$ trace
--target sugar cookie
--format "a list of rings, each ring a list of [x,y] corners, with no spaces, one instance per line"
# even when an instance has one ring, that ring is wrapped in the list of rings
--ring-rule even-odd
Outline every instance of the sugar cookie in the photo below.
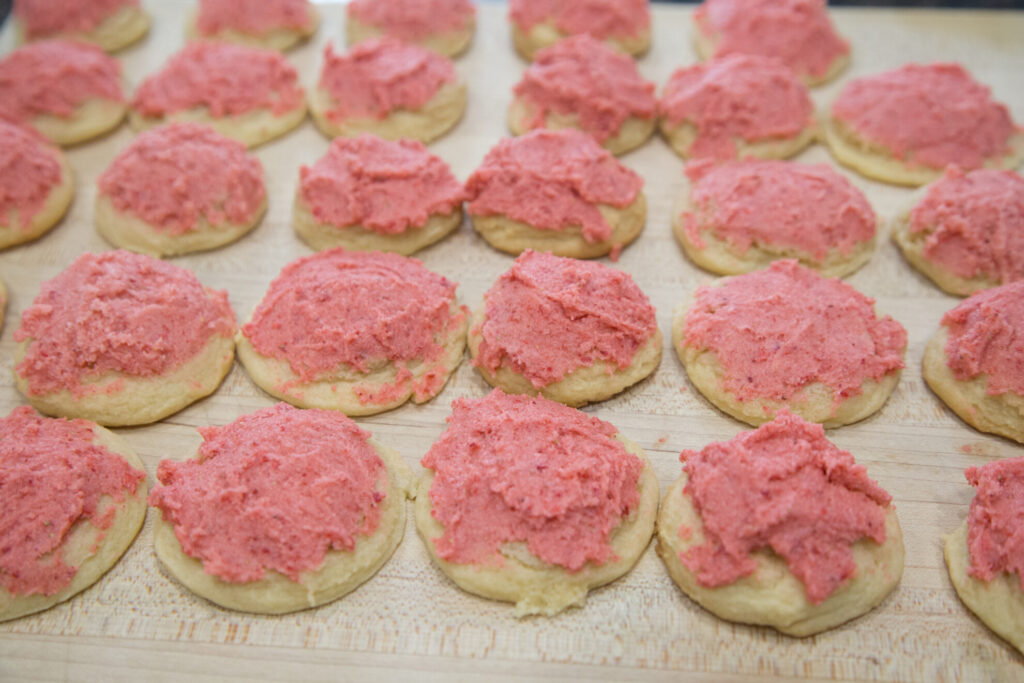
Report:
[[[472,39],[475,29],[475,9],[473,3],[467,0],[353,0],[346,6],[346,39],[349,46],[367,40],[387,35],[408,43],[416,44],[448,57],[453,57],[465,51]]]
[[[21,37],[28,41],[47,39],[71,40],[93,44],[108,52],[117,51],[138,41],[148,32],[150,24],[149,16],[140,6],[139,0],[76,0],[72,2],[56,2],[52,0],[14,0],[13,11]]]
[[[60,149],[52,146],[34,131],[0,120],[0,249],[35,239],[53,227],[65,215],[74,195],[74,184],[72,171]]]
[[[643,55],[649,49],[651,41],[651,18],[648,0],[509,0],[509,11],[513,43],[519,54],[529,61],[541,49],[552,45],[569,36],[587,34],[605,42],[624,53],[635,56]]]
[[[198,8],[186,24],[186,33],[190,39],[213,40],[281,51],[286,50],[307,39],[316,32],[320,21],[319,14],[309,0],[199,0]]]

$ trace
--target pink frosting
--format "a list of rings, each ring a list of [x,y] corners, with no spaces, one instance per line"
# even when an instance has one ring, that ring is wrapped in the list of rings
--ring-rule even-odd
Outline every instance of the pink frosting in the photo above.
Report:
[[[398,235],[411,228],[422,227],[432,215],[449,214],[461,205],[465,192],[445,162],[429,152],[421,142],[409,140],[387,141],[365,134],[354,138],[335,138],[326,155],[313,165],[300,167],[300,194],[318,221],[341,227],[356,225],[386,235]]]
[[[36,116],[47,115],[70,118],[84,102],[95,99],[123,102],[120,63],[97,47],[75,42],[51,40],[32,43],[16,50],[0,61],[0,119],[21,123],[30,123]]]
[[[160,71],[143,81],[136,92],[132,106],[144,116],[161,116],[194,108],[206,108],[213,117],[226,117],[266,108],[278,116],[303,106],[303,92],[299,84],[297,71],[277,51],[233,44],[212,42],[193,42],[172,56]]]
[[[526,125],[530,128],[545,128],[545,118],[550,113],[578,115],[580,128],[602,143],[619,133],[622,125],[629,118],[651,119],[656,115],[657,105],[654,95],[654,84],[643,79],[630,56],[623,55],[587,34],[564,39],[538,52],[534,60],[514,89],[515,95],[533,105],[533,115]]]
[[[463,31],[471,24],[475,15],[475,8],[469,0],[352,0],[348,6],[348,14],[364,24],[378,28],[385,34],[406,42],[418,42],[436,35]]]
[[[525,376],[538,389],[561,379],[574,370],[603,361],[622,370],[629,366],[637,352],[657,330],[655,311],[648,299],[629,275],[599,263],[559,257],[527,249],[498,280],[485,297],[486,319],[479,330],[481,339],[475,364],[495,371],[504,365]]]
[[[19,219],[17,227],[24,229],[28,228],[34,216],[40,211],[51,192],[62,180],[63,175],[57,156],[59,152],[50,146],[34,131],[0,120],[0,227],[15,228],[15,224],[9,224],[9,213],[17,210]]]
[[[714,443],[699,451],[683,451],[681,456],[688,479],[684,491],[701,517],[705,542],[679,553],[681,562],[696,575],[698,583],[709,588],[727,585],[753,573],[758,565],[750,553],[769,548],[785,561],[790,571],[803,583],[808,600],[819,605],[857,571],[850,546],[864,537],[882,545],[886,538],[885,521],[892,497],[870,478],[849,452],[840,450],[826,438],[822,426],[810,423],[783,410],[774,420],[725,442]]]
[[[967,542],[969,558],[968,574],[987,583],[1003,573],[1016,574],[1020,587],[1024,591],[1024,539],[1021,534],[1021,522],[1024,517],[1024,457],[989,462],[982,467],[970,467],[965,472],[966,479],[977,491],[969,509]]]
[[[43,37],[74,33],[88,33],[95,29],[106,19],[125,7],[139,7],[139,0],[75,0],[71,2],[59,2],[55,0],[14,0],[14,14],[20,21],[27,39],[34,40]]]
[[[180,235],[197,228],[200,217],[213,227],[228,223],[243,224],[251,221],[266,197],[260,161],[248,154],[244,145],[220,135],[207,126],[196,124],[172,124],[140,134],[114,161],[99,179],[99,191],[110,199],[117,210],[133,214],[155,227],[172,235]]]
[[[673,126],[688,123],[696,128],[697,136],[687,153],[689,157],[709,157],[721,160],[738,158],[737,140],[755,142],[793,138],[815,123],[813,105],[806,87],[798,80],[793,72],[776,60],[752,55],[733,55],[676,70],[669,79],[659,104],[659,114]]]
[[[380,510],[386,495],[387,477],[382,460],[368,440],[371,435],[339,412],[319,410],[300,410],[281,403],[242,417],[223,427],[199,428],[204,439],[197,458],[181,462],[162,460],[156,474],[162,485],[152,489],[148,502],[162,511],[163,519],[171,524],[185,554],[201,560],[205,572],[230,582],[249,582],[264,579],[266,570],[273,570],[299,582],[303,574],[320,568],[328,551],[352,551],[360,537],[372,534],[379,524]]]
[[[27,381],[29,394],[40,395],[69,389],[77,398],[91,392],[85,383],[111,372],[136,377],[151,377],[173,371],[198,354],[214,336],[232,337],[236,324],[225,292],[205,289],[190,271],[160,260],[125,251],[113,251],[100,254],[83,254],[58,276],[44,283],[32,305],[23,312],[20,328],[13,334],[16,342],[28,341],[25,357],[16,367],[16,372]]]
[[[778,161],[752,161],[726,162],[718,165],[707,159],[688,163],[686,173],[692,181],[690,195],[691,209],[683,214],[683,225],[689,239],[699,247],[705,246],[700,231],[710,228],[714,235],[742,253],[754,245],[800,249],[822,262],[833,249],[844,255],[875,237],[876,216],[864,195],[827,164],[809,165]]]
[[[622,209],[635,201],[643,186],[642,178],[619,162],[590,136],[577,130],[566,129],[557,131],[537,130],[516,138],[504,138],[490,150],[480,166],[467,181],[468,211],[474,215],[504,215],[537,229],[562,230],[574,226],[582,226],[582,235],[587,242],[609,240],[613,231],[598,210],[599,203]]]
[[[713,352],[724,369],[722,385],[742,401],[765,398],[783,401],[799,397],[801,390],[813,383],[821,383],[833,389],[835,403],[861,393],[864,380],[876,380],[904,366],[902,358],[907,341],[906,329],[890,317],[878,318],[873,309],[874,301],[838,279],[827,279],[792,260],[774,261],[768,268],[728,279],[719,287],[699,287],[694,304],[686,315],[684,346]]]
[[[989,88],[976,82],[963,67],[955,63],[935,63],[927,65],[909,64],[893,70],[853,80],[847,83],[833,105],[832,116],[846,124],[859,136],[884,147],[898,159],[908,163],[938,169],[954,163],[964,169],[979,168],[988,159],[1006,154],[1010,137],[1018,131],[1006,106],[992,100]]]
[[[966,381],[984,374],[988,379],[987,394],[996,395],[1008,392],[1024,396],[1024,325],[1024,281],[1020,281],[979,292],[969,297],[943,317],[942,322],[948,329],[948,340],[945,347],[948,365],[957,380]]]
[[[444,526],[444,534],[433,542],[440,558],[458,564],[502,565],[502,545],[522,541],[535,557],[576,573],[589,563],[600,565],[618,558],[609,543],[611,534],[639,504],[638,482],[645,463],[614,438],[617,431],[612,425],[567,406],[539,397],[510,396],[495,388],[485,399],[454,401],[448,428],[422,459],[422,466],[435,471],[430,493],[433,517]]]
[[[637,36],[650,27],[651,20],[648,0],[509,0],[510,19],[521,29],[528,32],[537,24],[551,21],[561,33],[573,35],[587,33],[599,39]]]
[[[261,36],[276,30],[308,30],[312,25],[313,17],[309,0],[200,0],[196,22],[199,34],[203,36],[212,36],[228,29],[251,35]]]
[[[336,106],[326,113],[328,118],[335,121],[353,118],[371,118],[382,119],[395,109],[415,110],[424,106],[445,83],[456,82],[456,73],[451,60],[420,46],[403,43],[393,38],[386,37],[361,42],[346,53],[338,56],[330,43],[325,47],[323,67],[319,83],[334,99]]]
[[[942,266],[962,278],[988,277],[1002,283],[1024,279],[1024,178],[1012,172],[981,169],[966,173],[955,167],[949,167],[941,179],[930,186],[924,197],[910,212],[910,229],[912,233],[926,233],[923,249],[924,258]]]
[[[53,595],[70,585],[79,567],[67,565],[63,556],[63,546],[77,524],[86,521],[104,531],[113,523],[115,509],[109,509],[102,515],[97,515],[100,501],[106,496],[121,504],[129,494],[134,495],[146,477],[145,471],[135,470],[125,459],[94,442],[93,423],[80,420],[42,418],[25,405],[0,420],[0,541],[0,585],[14,595]]]

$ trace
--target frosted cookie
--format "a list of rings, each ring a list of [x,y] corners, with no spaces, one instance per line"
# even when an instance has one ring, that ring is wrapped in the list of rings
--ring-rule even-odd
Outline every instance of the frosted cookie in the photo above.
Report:
[[[139,0],[76,0],[72,2],[56,2],[52,0],[15,0],[13,10],[21,36],[25,40],[56,39],[71,40],[93,44],[108,52],[117,51],[141,39],[148,31],[150,23],[149,16],[140,6]]]
[[[755,427],[769,420],[785,407],[803,418],[832,428],[860,420],[880,409],[898,382],[908,339],[905,329],[889,316],[878,318],[871,299],[839,280],[825,278],[791,260],[773,261],[767,269],[720,280],[714,285],[699,288],[689,309],[679,308],[673,322],[673,343],[692,383],[716,408]]]
[[[687,163],[686,174],[690,181],[674,210],[674,233],[690,259],[703,268],[718,274],[731,275],[746,273],[766,266],[774,260],[793,258],[831,278],[850,274],[866,263],[873,253],[877,223],[875,213],[863,194],[840,174],[825,164],[809,165],[778,161],[733,161],[716,165],[711,159]]]
[[[85,420],[48,419],[39,416],[30,408],[22,405],[0,421],[0,549],[0,622],[48,609],[88,588],[113,566],[129,546],[142,525],[145,515],[146,473],[142,462],[126,442],[111,432]]]
[[[429,152],[421,142],[409,140],[387,141],[365,133],[355,138],[335,138],[326,155],[311,166],[302,166],[294,203],[293,224],[298,235],[315,249],[320,250],[338,246],[357,251],[388,251],[409,255],[443,238],[461,225],[464,190],[444,161]]]
[[[156,472],[160,485],[155,486],[148,501],[162,513],[154,531],[155,553],[169,573],[191,591],[219,605],[248,612],[279,614],[321,605],[346,595],[371,577],[390,558],[404,535],[406,494],[411,474],[398,454],[376,442],[350,419],[332,411],[299,410],[284,404],[278,404],[241,417],[227,426],[200,428],[203,440],[196,457],[182,462],[162,460]]]
[[[324,63],[317,87],[310,94],[310,110],[319,129],[329,137],[352,137],[365,132],[387,139],[414,139],[426,143],[438,138],[455,126],[463,114],[466,104],[466,87],[458,79],[453,64],[449,59],[420,46],[402,43],[392,37],[363,41],[344,54],[338,56],[330,43],[325,48]]]
[[[303,121],[306,113],[304,94],[298,80],[298,72],[277,51],[225,43],[193,42],[172,56],[160,71],[144,80],[135,93],[130,118],[133,128],[143,130],[170,122],[194,122],[207,124],[219,133],[253,147],[285,134]]]
[[[264,215],[267,203],[262,165],[242,144],[219,134],[208,126],[197,124],[171,124],[139,134],[115,159],[99,179],[94,221],[98,232],[115,246],[157,257],[170,256],[215,248],[234,241],[253,228]]]
[[[225,292],[205,288],[190,271],[149,257],[124,251],[97,254],[83,254],[56,277],[44,283],[33,304],[23,312],[20,326],[15,334],[14,380],[18,389],[36,409],[46,414],[81,417],[109,426],[127,426],[155,422],[212,393],[233,365],[235,320]]]
[[[1024,159],[1024,130],[1014,123],[1007,106],[993,100],[989,88],[976,82],[961,65],[953,63],[935,63],[926,65],[908,64],[893,70],[852,80],[845,85],[832,106],[824,128],[825,138],[834,157],[843,164],[870,178],[901,185],[923,185],[939,178],[947,165],[956,165],[967,171],[983,167],[1013,169]]]
[[[941,326],[928,342],[923,359],[923,376],[930,387],[960,418],[977,429],[1007,437],[1024,444],[1024,337],[1020,332],[1024,327],[1024,280],[975,293],[943,316]]]
[[[468,344],[473,363],[488,383],[510,393],[539,395],[574,407],[606,399],[647,377],[660,363],[662,339],[651,303],[629,275],[599,263],[587,262],[526,250],[484,296],[484,304],[471,319]]]
[[[397,407],[411,398],[419,404],[438,394],[462,359],[468,313],[455,300],[456,284],[424,268],[419,261],[395,254],[376,252],[347,252],[338,248],[293,261],[283,269],[238,335],[238,356],[255,383],[270,394],[301,407],[338,410],[348,415],[369,415]]]
[[[482,400],[456,399],[447,429],[420,462],[428,470],[417,486],[415,518],[421,538],[437,566],[462,589],[486,598],[515,603],[517,616],[537,614],[552,616],[569,607],[584,605],[588,591],[625,575],[645,550],[653,532],[659,494],[657,480],[643,450],[619,434],[613,425],[545,398],[507,395],[497,388]]]
[[[475,29],[475,8],[469,0],[354,0],[347,5],[345,28],[348,45],[383,36],[390,36],[406,43],[416,44],[448,57],[453,57],[463,52],[470,45]]]
[[[565,39],[539,52],[514,89],[514,98],[508,110],[509,127],[515,136],[539,128],[575,128],[587,133],[614,154],[622,154],[643,144],[655,130],[657,107],[653,84],[643,79],[632,60],[588,35],[581,35]]]
[[[989,628],[1020,651],[1024,652],[1024,549],[1019,531],[1021,519],[1024,515],[1024,457],[991,462],[981,467],[970,467],[965,472],[966,479],[977,491],[970,505],[968,516],[956,530],[945,538],[944,554],[951,581],[961,600]]]
[[[985,289],[1024,279],[1024,178],[1011,171],[979,169],[966,173],[955,167],[948,167],[942,177],[916,196],[912,206],[894,217],[891,224],[891,235],[910,263],[948,293],[963,296]]]
[[[748,54],[778,59],[791,69],[809,86],[819,85],[831,80],[849,64],[850,44],[836,33],[828,14],[825,0],[705,0],[693,14],[695,46],[702,60],[737,54]]]
[[[872,610],[895,588],[901,578],[905,554],[900,525],[889,494],[870,478],[849,452],[840,450],[825,437],[822,425],[809,423],[783,410],[773,421],[725,442],[713,443],[699,451],[683,451],[683,474],[666,492],[658,520],[658,550],[673,580],[689,597],[723,620],[770,626],[789,635],[803,637],[827,630]]]
[[[319,15],[309,0],[199,0],[198,8],[188,21],[186,32],[189,38],[226,42],[282,51],[290,48],[314,34],[319,26]]]
[[[648,51],[651,41],[651,18],[648,0],[509,0],[509,13],[513,42],[518,53],[528,60],[532,60],[536,52],[569,36],[587,34],[605,42],[624,53],[637,56]]]
[[[787,67],[773,59],[747,55],[734,55],[678,69],[670,76],[658,105],[661,131],[674,151],[683,158],[745,159],[751,157],[765,159],[783,159],[794,155],[816,140],[817,130],[813,104],[806,88]]]
[[[72,171],[60,149],[52,146],[31,130],[0,120],[0,249],[35,239],[53,227],[66,213],[74,194],[74,184]]]
[[[33,127],[54,144],[69,145],[85,141],[106,133],[120,125],[127,109],[121,83],[121,67],[119,62],[93,45],[55,40],[38,42],[21,47],[0,60],[0,119]]]
[[[516,138],[503,139],[488,152],[481,165],[466,182],[468,207],[474,229],[495,248],[516,255],[529,248],[575,258],[594,258],[609,254],[615,259],[622,247],[638,236],[646,220],[646,201],[642,191],[643,181],[640,176],[620,163],[591,137],[572,128],[557,131],[537,130]]]

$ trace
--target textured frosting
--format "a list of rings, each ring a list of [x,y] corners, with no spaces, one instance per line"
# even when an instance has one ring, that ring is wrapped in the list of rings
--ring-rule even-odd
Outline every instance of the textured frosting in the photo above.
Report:
[[[106,19],[124,7],[139,7],[139,0],[75,0],[71,2],[59,2],[55,0],[14,0],[13,11],[21,24],[26,38],[32,40],[43,37],[74,33],[88,33],[95,29]]]
[[[27,228],[33,218],[42,208],[52,189],[62,181],[62,170],[57,157],[58,152],[33,131],[0,120],[0,227]],[[18,225],[9,223],[11,211],[18,211]]]
[[[196,20],[196,26],[200,35],[211,36],[226,30],[232,30],[252,35],[264,35],[276,30],[308,30],[314,20],[309,0],[200,0]]]
[[[616,37],[637,36],[650,27],[651,20],[648,0],[509,0],[509,18],[521,29],[528,32],[537,24],[551,22],[560,32],[571,35],[586,33],[600,39]]]
[[[948,365],[957,380],[970,380],[983,374],[988,378],[987,392],[992,395],[1010,392],[1024,397],[1024,321],[1024,280],[975,293],[943,316],[942,322],[948,329],[948,338],[945,348]]]
[[[968,574],[987,583],[1003,573],[1016,574],[1020,587],[1024,591],[1024,540],[1020,534],[1021,520],[1024,516],[1024,457],[995,461],[980,467],[970,467],[964,472],[968,482],[977,490],[969,508],[967,544],[970,562]]]
[[[378,28],[385,34],[406,42],[417,42],[432,36],[462,31],[469,27],[475,16],[475,8],[469,0],[353,0],[348,5],[348,14],[364,24]]]

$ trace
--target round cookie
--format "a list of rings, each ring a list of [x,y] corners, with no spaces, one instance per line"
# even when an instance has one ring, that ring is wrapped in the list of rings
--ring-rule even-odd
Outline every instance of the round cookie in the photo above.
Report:
[[[684,473],[666,492],[658,519],[658,551],[675,583],[691,598],[721,619],[770,626],[788,635],[803,637],[827,630],[872,610],[896,587],[902,575],[905,552],[899,522],[889,494],[868,477],[863,466],[826,439],[823,428],[782,410],[774,421],[725,442],[711,444],[700,451],[683,451]]]
[[[917,194],[911,207],[895,216],[891,222],[891,236],[910,263],[947,293],[963,296],[1024,278],[1024,178],[1011,171],[980,169],[965,173],[956,167],[948,167],[942,177]]]
[[[108,52],[117,51],[138,41],[148,32],[150,21],[148,14],[140,7],[139,0],[76,0],[70,3],[51,0],[15,0],[13,10],[21,37],[27,41],[46,39],[71,40],[93,44]]]
[[[44,283],[33,304],[23,312],[19,329],[15,333],[14,378],[16,387],[36,409],[46,414],[85,418],[107,426],[128,426],[155,422],[212,393],[233,365],[235,320],[225,292],[205,288],[190,271],[149,257],[124,251],[83,254],[56,277]]]
[[[610,253],[614,261],[621,249],[640,234],[646,219],[646,200],[642,192],[643,178],[616,160],[591,137],[572,128],[557,131],[537,130],[516,138],[503,139],[489,151],[481,165],[467,181],[467,207],[474,229],[494,248],[516,255],[528,248],[574,258],[596,258]]]
[[[585,132],[614,154],[622,154],[642,145],[653,133],[656,123],[657,104],[654,94],[654,84],[643,79],[633,60],[587,34],[565,39],[538,52],[535,61],[527,68],[518,84],[514,88],[514,97],[508,110],[508,123],[513,134],[520,135],[537,128],[559,129],[574,128]]]
[[[260,145],[284,134],[301,123],[306,115],[305,99],[295,68],[277,51],[234,44],[199,41],[189,44],[170,58],[160,71],[144,80],[135,93],[130,114],[131,125],[140,131],[170,122],[193,122],[207,124],[219,133],[251,147]]]
[[[866,197],[844,177],[825,164],[809,165],[780,161],[734,161],[715,164],[713,160],[705,159],[688,163],[685,172],[690,182],[680,197],[673,214],[674,233],[689,258],[702,268],[721,275],[738,275],[764,267],[774,260],[790,258],[829,277],[841,277],[856,271],[870,259],[874,249],[877,219]]]
[[[693,13],[694,38],[697,51],[702,60],[737,54],[748,54],[778,59],[791,69],[809,86],[821,85],[835,78],[849,64],[850,44],[835,32],[824,0],[705,0]]]
[[[301,258],[285,266],[238,335],[238,355],[253,381],[268,393],[300,407],[337,410],[353,416],[374,414],[399,406],[411,398],[419,404],[437,395],[462,360],[468,313],[455,299],[456,284],[424,268],[419,261],[392,253],[370,252],[347,252],[339,248]]]
[[[666,84],[658,105],[661,131],[674,151],[683,158],[744,159],[752,157],[762,159],[782,159],[795,155],[817,138],[817,127],[813,104],[806,88],[789,68],[774,59],[751,55],[732,55],[675,70]]]
[[[190,17],[186,27],[186,34],[190,40],[209,40],[232,43],[273,50],[284,51],[307,39],[315,33],[320,23],[319,14],[309,0],[199,0],[198,9]]]
[[[141,133],[115,159],[99,179],[94,221],[98,232],[115,246],[157,257],[176,255],[215,248],[234,241],[256,226],[266,211],[267,202],[262,166],[256,158],[247,153],[244,145],[221,135],[208,126],[188,123],[172,124]]]
[[[962,602],[989,628],[1024,654],[1024,569],[1020,562],[1022,552],[1018,521],[1024,513],[1024,458],[1019,457],[991,462],[981,467],[970,467],[965,472],[968,482],[977,489],[966,519],[955,531],[945,537],[944,554],[951,581]]]
[[[680,306],[673,321],[673,343],[692,383],[712,404],[729,415],[755,426],[768,421],[782,408],[830,428],[856,422],[879,410],[898,383],[907,341],[906,329],[890,317],[877,318],[872,300],[838,279],[827,279],[791,260],[775,261],[766,269],[720,280],[712,286],[699,288],[689,309]]]
[[[537,52],[570,36],[587,34],[610,45],[621,52],[634,56],[642,55],[649,49],[651,42],[651,18],[648,0],[509,0],[509,13],[513,43],[518,53],[530,62]]]
[[[88,421],[42,418],[25,405],[0,420],[0,522],[0,617],[0,622],[48,609],[88,588],[113,566],[130,545],[143,524],[146,510],[146,473],[143,464],[124,439]]]
[[[537,395],[572,406],[604,400],[647,377],[660,363],[662,339],[651,303],[629,275],[599,263],[587,262],[526,250],[484,296],[484,304],[471,319],[468,343],[472,362],[487,382],[510,393]]]
[[[370,133],[389,140],[407,138],[427,143],[443,135],[457,124],[466,107],[466,86],[458,79],[451,60],[425,48],[385,37],[361,42],[342,55],[336,55],[331,44],[325,46],[324,63],[317,86],[310,94],[310,109],[317,127],[329,138]]]
[[[496,389],[483,399],[456,399],[447,429],[420,462],[428,469],[417,487],[415,517],[419,533],[435,564],[462,589],[486,598],[515,603],[517,616],[540,614],[552,616],[571,606],[583,606],[589,590],[613,581],[628,572],[645,550],[653,532],[659,494],[657,480],[642,448],[619,435],[612,425],[574,409],[539,397],[513,396]]]
[[[475,29],[475,8],[470,0],[354,0],[347,5],[345,27],[347,44],[351,46],[363,41],[387,35],[407,43],[416,44],[448,57],[453,57],[465,51],[472,40]]]
[[[923,359],[923,377],[933,391],[963,420],[980,431],[994,433],[1024,443],[1024,340],[1019,332],[1024,326],[1024,280],[973,294],[943,316],[941,325],[927,344]]]
[[[74,196],[74,183],[72,171],[60,149],[52,146],[34,131],[0,120],[0,249],[35,239],[53,227],[65,214]]]
[[[95,46],[67,41],[47,40],[24,45],[0,60],[0,119],[32,127],[53,143],[66,146],[89,140],[112,130],[120,125],[127,109],[121,83],[121,64]]]
[[[387,141],[372,135],[364,134],[354,138],[335,138],[326,155],[312,165],[300,167],[300,180],[294,201],[293,223],[296,233],[316,251],[340,246],[350,250],[367,251],[388,251],[409,255],[443,238],[461,225],[464,190],[444,161],[430,153],[420,142],[411,140]]]
[[[948,165],[956,165],[965,171],[980,168],[1016,168],[1024,157],[1024,130],[1014,123],[1007,106],[993,100],[989,88],[975,81],[961,65],[954,63],[934,63],[926,65],[908,64],[893,70],[852,80],[846,84],[833,104],[824,126],[824,136],[833,155],[839,162],[870,178],[901,185],[922,185],[938,179]]]
[[[162,513],[153,533],[156,555],[172,576],[195,593],[221,606],[248,612],[282,614],[321,605],[349,593],[375,574],[402,541],[405,523],[405,503],[411,472],[396,452],[378,443],[346,416],[330,411],[298,410],[284,403],[241,417],[227,426],[200,428],[204,440],[195,458],[182,462],[162,460],[156,473],[161,485],[153,488],[148,501]]]

